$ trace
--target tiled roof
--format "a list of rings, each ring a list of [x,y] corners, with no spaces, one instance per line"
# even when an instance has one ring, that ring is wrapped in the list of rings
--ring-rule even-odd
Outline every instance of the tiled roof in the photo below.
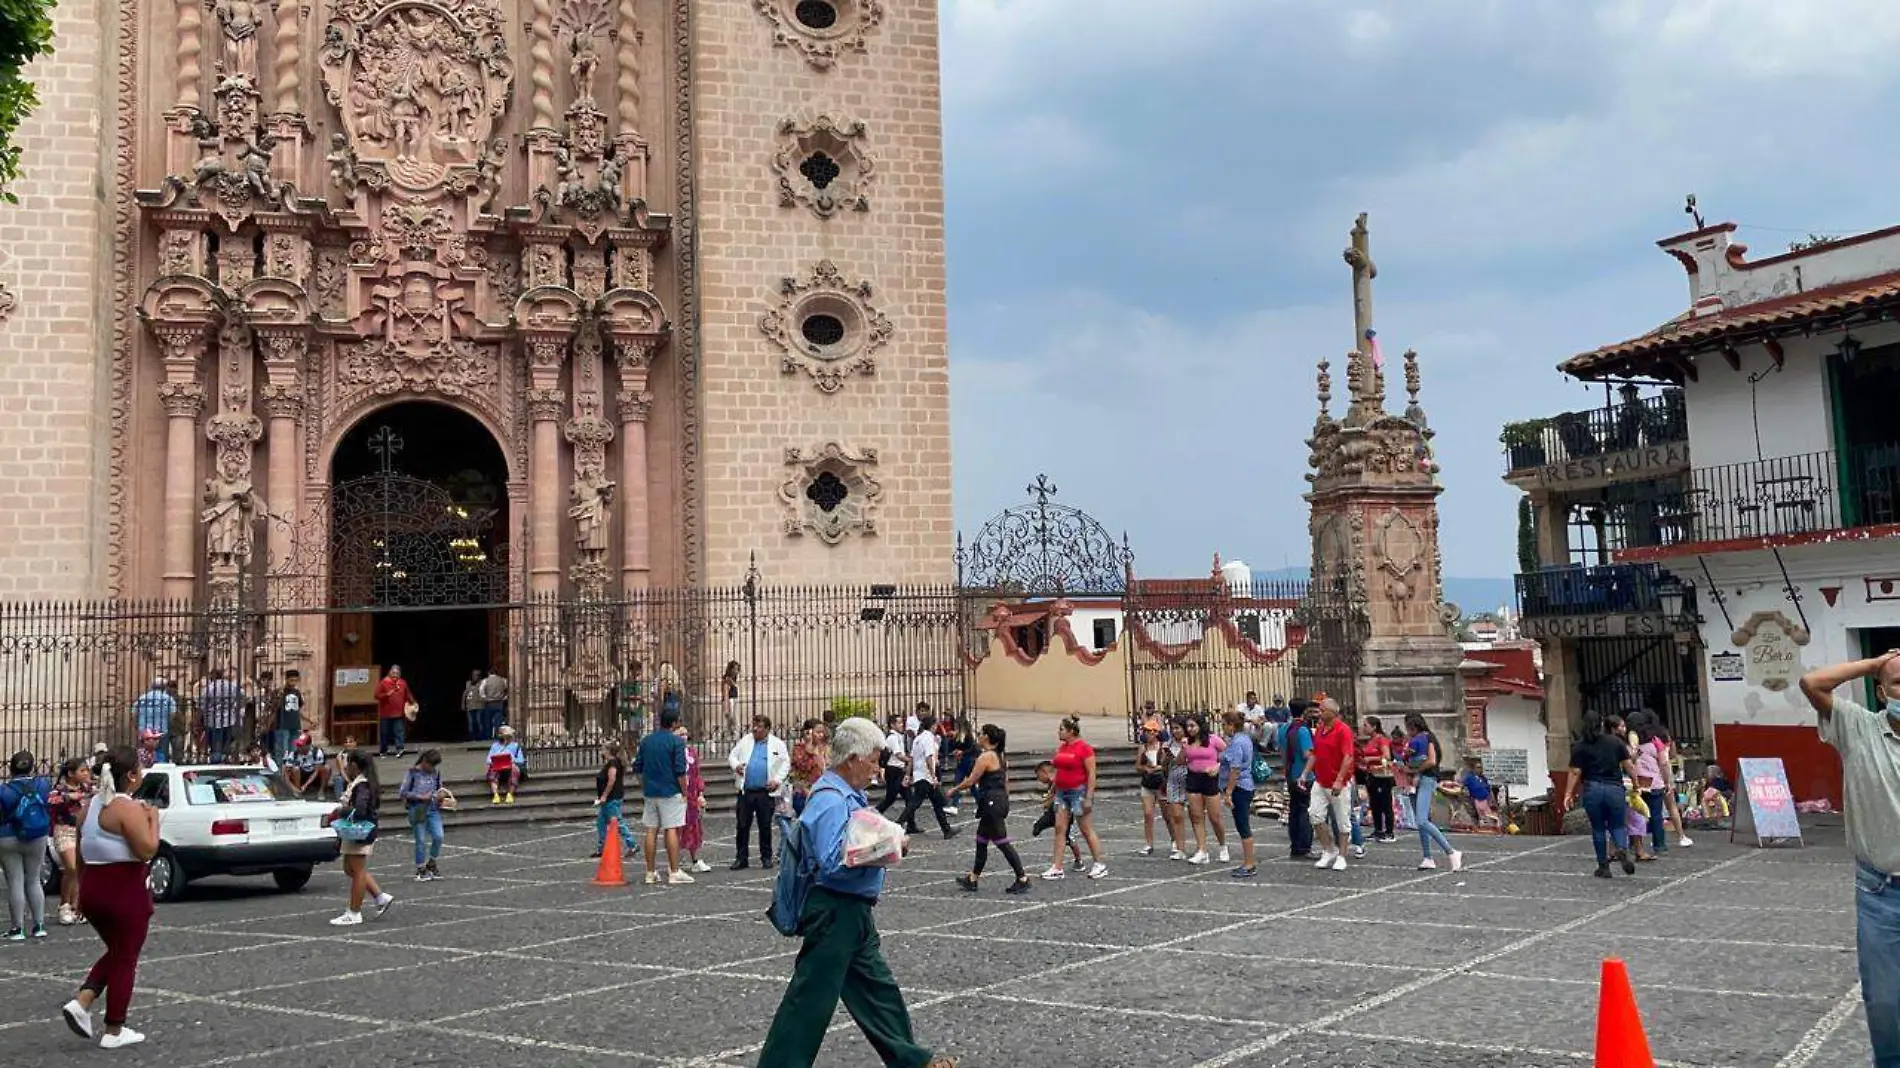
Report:
[[[1565,373],[1580,376],[1626,362],[1660,357],[1695,346],[1760,329],[1797,325],[1816,316],[1832,315],[1886,303],[1900,298],[1900,271],[1749,304],[1703,316],[1682,315],[1639,337],[1603,347],[1571,357],[1558,366]]]

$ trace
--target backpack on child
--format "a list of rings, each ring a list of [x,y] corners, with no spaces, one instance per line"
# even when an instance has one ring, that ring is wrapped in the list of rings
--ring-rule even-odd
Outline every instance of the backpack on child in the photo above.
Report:
[[[51,832],[51,818],[46,802],[46,788],[43,779],[15,779],[0,786],[0,811],[5,814],[0,826],[6,835],[22,842],[32,841],[47,837]]]
[[[808,838],[806,825],[797,817],[779,813],[774,817],[780,843],[779,866],[771,902],[766,914],[774,929],[786,937],[799,936],[804,908],[811,887],[816,883],[817,861]],[[818,793],[839,793],[836,787],[815,788],[807,798],[807,807]]]

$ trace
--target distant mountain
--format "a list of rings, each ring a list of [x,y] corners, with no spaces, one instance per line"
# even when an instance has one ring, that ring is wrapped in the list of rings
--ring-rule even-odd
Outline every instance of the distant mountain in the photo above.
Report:
[[[1444,582],[1446,599],[1458,606],[1466,617],[1494,611],[1500,607],[1514,604],[1514,586],[1512,578],[1445,577]],[[1310,576],[1310,569],[1305,567],[1293,567],[1268,570],[1255,569],[1252,573],[1256,579],[1271,579],[1306,581]]]

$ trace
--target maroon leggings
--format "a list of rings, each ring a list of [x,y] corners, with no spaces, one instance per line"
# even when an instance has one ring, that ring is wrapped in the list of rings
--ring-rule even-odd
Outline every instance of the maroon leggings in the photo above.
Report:
[[[86,864],[81,867],[80,908],[107,947],[90,970],[80,990],[106,996],[105,1023],[111,1028],[125,1024],[138,963],[154,910],[146,880],[146,864],[136,863]]]

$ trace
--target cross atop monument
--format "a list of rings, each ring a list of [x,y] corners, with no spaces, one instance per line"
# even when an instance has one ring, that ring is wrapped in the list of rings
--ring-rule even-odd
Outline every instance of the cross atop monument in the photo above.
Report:
[[[1370,251],[1368,215],[1362,212],[1358,215],[1350,234],[1350,243],[1343,256],[1353,274],[1354,343],[1347,370],[1349,393],[1348,422],[1362,424],[1383,411],[1385,393],[1381,354],[1374,325],[1372,281],[1379,275]]]

